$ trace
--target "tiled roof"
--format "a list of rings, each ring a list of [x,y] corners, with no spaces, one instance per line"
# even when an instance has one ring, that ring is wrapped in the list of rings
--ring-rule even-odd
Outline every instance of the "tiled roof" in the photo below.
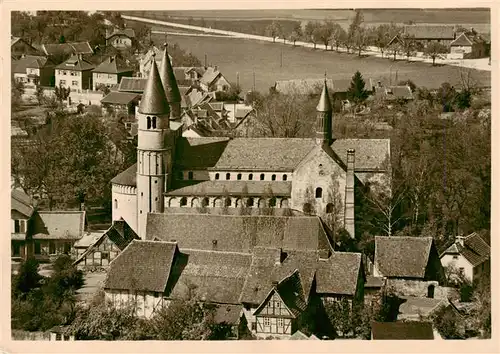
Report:
[[[35,228],[33,239],[79,239],[83,236],[85,225],[85,220],[86,216],[84,211],[37,211],[42,221],[43,225]]]
[[[227,146],[214,168],[220,170],[229,170],[246,171],[250,170],[265,171],[292,171],[316,145],[315,139],[289,138],[236,138],[229,141]]]
[[[347,161],[347,149],[355,149],[355,171],[368,171],[380,169],[384,171],[387,167],[385,166],[386,158],[390,156],[390,139],[337,139],[332,143],[331,147],[345,164]]]
[[[473,233],[463,238],[463,246],[457,241],[450,245],[440,256],[441,258],[446,254],[461,254],[469,262],[474,266],[480,264],[486,260],[490,258],[490,247],[478,233]]]
[[[42,68],[51,66],[55,65],[45,57],[41,56],[34,56],[28,55],[18,60],[12,61],[12,73],[21,73],[26,74],[26,68]]]
[[[285,250],[309,250],[330,249],[327,236],[318,217],[301,216],[289,217],[267,216],[247,216],[192,214],[165,214],[149,213],[147,219],[146,238],[150,240],[156,238],[167,241],[176,240],[181,248],[239,252],[252,252],[253,247],[257,246],[281,248]]]
[[[267,195],[269,190],[271,190],[274,196],[291,196],[291,182],[285,181],[234,181],[210,180],[183,186],[178,184],[179,188],[168,191],[166,194],[170,196],[220,196],[226,194],[233,196],[241,196],[245,187],[247,190],[247,194],[252,196],[261,195]],[[190,182],[188,181],[183,183],[186,184]]]
[[[73,247],[78,248],[87,248],[93,244],[99,239],[103,236],[102,235],[107,231],[101,231],[99,232],[90,232],[86,233],[83,237],[74,243]]]
[[[18,42],[20,39],[19,37],[11,36],[11,46]]]
[[[316,277],[316,292],[321,293],[345,295],[353,295],[356,293],[358,277],[361,266],[361,254],[357,253],[339,252],[334,252],[329,259],[319,261]]]
[[[132,92],[141,93],[143,92],[146,85],[146,83],[147,79],[143,78],[131,77],[122,77],[120,83],[118,87],[118,91]]]
[[[253,111],[253,109],[251,108],[244,108],[240,109],[236,109],[236,110],[234,113],[234,117],[238,119],[241,119],[247,117],[249,113]]]
[[[430,340],[434,339],[434,335],[432,325],[430,322],[372,322],[372,336],[374,340]]]
[[[211,137],[191,138],[185,138],[183,137],[178,140],[176,147],[176,155],[175,164],[178,168],[185,169],[193,168],[194,169],[211,167],[215,166],[221,155],[224,152],[230,138]]]
[[[68,59],[64,62],[55,67],[58,69],[62,69],[80,71],[85,71],[92,70],[96,67],[93,64],[81,58],[77,55],[74,55]]]
[[[374,264],[383,276],[390,277],[413,278],[424,278],[426,269],[428,262],[433,241],[432,237],[408,237],[404,236],[394,237],[389,237],[375,236],[375,256]]]
[[[406,25],[404,28],[404,34],[412,36],[416,39],[434,39],[453,40],[455,34],[453,26],[439,25]]]
[[[465,33],[463,33],[457,37],[454,41],[450,43],[450,46],[472,46],[473,43],[472,42],[467,36]]]
[[[146,83],[139,107],[139,112],[145,114],[167,114],[171,111],[167,100],[166,95],[159,73],[156,63],[152,61],[151,69],[149,75],[149,77]]]
[[[400,304],[399,309],[398,319],[416,319],[420,317],[420,315],[426,317],[430,315],[434,311],[440,307],[440,305],[447,305],[447,301],[443,299],[430,298],[426,298],[411,296],[401,296],[403,302]]]
[[[200,79],[200,82],[205,84],[208,86],[212,84],[221,74],[218,70],[215,70],[215,68],[208,68]]]
[[[73,54],[93,54],[93,50],[88,42],[69,42],[61,44],[60,43],[54,44],[42,44],[42,48],[46,55],[50,55]]]
[[[29,218],[33,213],[34,209],[31,202],[31,198],[25,193],[21,190],[17,189],[11,189],[11,209],[16,210],[24,215]]]
[[[382,87],[377,89],[377,95],[379,95],[383,97],[383,98],[387,100],[408,99],[413,99],[414,97],[410,87],[406,85],[402,85],[400,86],[396,86]]]
[[[288,309],[297,317],[307,308],[307,304],[302,287],[299,273],[300,272],[296,271],[286,278],[281,281],[277,286],[277,291],[279,295],[285,304]]]
[[[111,181],[112,184],[116,184],[135,187],[136,186],[136,182],[137,164],[134,164],[128,168],[114,177]]]
[[[114,91],[116,92],[111,92],[107,95],[101,100],[101,103],[118,104],[128,104],[131,102],[140,98],[140,95],[136,93],[122,92],[118,92]]]
[[[134,69],[126,64],[123,60],[116,57],[109,57],[104,61],[97,66],[93,71],[97,73],[113,73],[115,74],[127,72],[132,72],[135,70]]]
[[[383,287],[384,283],[384,279],[382,277],[368,276],[366,277],[366,281],[364,285],[365,288],[379,288]]]
[[[242,311],[242,305],[231,305],[227,304],[225,305],[221,305],[217,306],[213,319],[215,323],[224,323],[232,325],[238,325]]]
[[[251,262],[251,255],[247,254],[232,252],[218,252],[180,248],[181,252],[176,255],[174,264],[172,268],[172,273],[166,291],[168,297],[173,298],[186,298],[191,290],[192,295],[204,300],[217,303],[230,304],[239,304],[238,300],[247,273]],[[183,245],[179,242],[179,246]]]
[[[115,29],[111,34],[106,37],[106,39],[109,39],[113,37],[114,36],[126,36],[132,39],[135,37],[135,32],[133,29],[129,28],[124,28],[126,29]]]
[[[104,289],[122,289],[142,291],[158,292],[163,293],[166,288],[177,247],[176,243],[153,241],[133,240],[111,263],[109,269],[104,285]]]

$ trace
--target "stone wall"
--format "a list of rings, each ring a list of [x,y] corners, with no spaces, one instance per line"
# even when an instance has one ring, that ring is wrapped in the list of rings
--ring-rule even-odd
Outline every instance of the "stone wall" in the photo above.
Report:
[[[387,285],[388,289],[394,289],[397,295],[405,296],[428,297],[429,286],[434,286],[434,294],[433,298],[438,299],[447,299],[449,291],[449,288],[439,286],[438,281],[411,280],[401,279],[387,279]]]

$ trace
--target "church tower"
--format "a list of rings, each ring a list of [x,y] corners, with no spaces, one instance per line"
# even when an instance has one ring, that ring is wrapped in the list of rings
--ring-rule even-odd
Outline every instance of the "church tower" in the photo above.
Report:
[[[316,109],[317,110],[316,127],[316,141],[318,145],[323,145],[325,144],[329,146],[333,142],[332,133],[332,105],[329,96],[326,78],[319,102]]]
[[[150,72],[136,116],[138,127],[137,168],[137,196],[138,234],[141,239],[145,239],[147,214],[151,212],[164,212],[164,198],[163,194],[166,188],[168,167],[171,163],[171,151],[165,147],[165,137],[169,129],[169,120],[170,108],[153,55]]]
[[[167,49],[169,44],[165,43],[165,48],[160,68],[160,76],[166,95],[168,101],[170,105],[170,120],[179,120],[181,115],[181,97],[180,93],[174,73],[169,57]]]

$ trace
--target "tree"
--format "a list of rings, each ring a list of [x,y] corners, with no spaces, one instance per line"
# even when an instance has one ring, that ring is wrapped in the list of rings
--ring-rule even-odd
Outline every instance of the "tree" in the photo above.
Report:
[[[318,25],[318,23],[316,22],[308,21],[304,29],[304,34],[307,39],[308,40],[313,42],[314,44],[314,48],[316,48],[316,44],[314,41],[314,34]]]
[[[347,35],[346,44],[347,44],[346,48],[348,48],[348,52],[349,52],[349,48],[356,44],[356,37],[359,36],[359,32],[361,27],[361,25],[364,21],[364,18],[362,13],[361,10],[357,10],[356,9],[354,18],[353,18],[348,30]]]
[[[339,179],[338,173],[333,173],[331,176],[331,180],[328,187],[327,196],[327,206],[326,213],[325,217],[326,223],[331,230],[334,236],[334,240],[336,240],[338,235],[343,229],[342,225],[343,225],[341,217],[343,214],[343,204],[342,199],[339,188],[340,189]]]
[[[59,101],[61,103],[66,100],[69,96],[71,91],[70,90],[69,88],[66,88],[61,85],[58,87],[59,86],[55,86],[55,95]]]
[[[403,86],[409,86],[412,92],[415,92],[417,88],[416,84],[411,80],[409,78],[408,80],[404,80],[399,82],[398,85]]]
[[[283,30],[281,24],[277,21],[273,21],[271,24],[266,27],[266,31],[267,35],[272,37],[273,39],[273,43],[274,43],[276,38],[282,35]]]
[[[346,39],[347,35],[344,29],[337,23],[336,22],[333,26],[331,38],[332,47],[334,43],[335,45],[336,51],[338,51],[339,46],[344,43],[345,39]]]
[[[369,94],[365,89],[365,82],[360,72],[358,70],[353,76],[350,86],[347,92],[348,99],[358,105],[365,101]]]
[[[302,27],[300,23],[301,22],[296,22],[290,35],[290,41],[292,41],[294,46],[295,46],[296,41],[301,39],[303,35]]]
[[[218,91],[215,93],[216,97],[216,101],[234,101],[239,102],[241,99],[240,95],[241,91],[241,90],[240,86],[234,83],[230,84],[230,89],[227,91]]]
[[[37,289],[41,286],[41,281],[43,277],[39,275],[38,271],[39,263],[36,259],[30,257],[21,263],[19,271],[12,279],[12,290],[15,296],[19,298],[25,298],[32,290]]]
[[[415,56],[417,43],[413,35],[403,35],[401,44],[402,46],[402,52],[406,55],[407,59],[408,62],[410,58],[410,57],[414,55]]]
[[[331,21],[326,20],[323,24],[321,24],[318,28],[317,36],[319,41],[324,44],[326,50],[328,49],[328,45],[331,39],[333,33],[334,27],[333,28],[334,25],[332,21]]]
[[[435,59],[442,56],[440,55],[446,53],[447,53],[447,48],[442,44],[438,42],[433,41],[426,46],[424,50],[424,54],[431,58],[432,58],[433,62],[432,64],[434,67],[435,63]]]
[[[71,297],[74,293],[84,285],[83,271],[77,269],[69,255],[61,255],[54,261],[53,268],[53,272],[46,284],[44,290],[47,296],[56,301],[58,300],[60,304],[69,296]]]
[[[13,108],[17,108],[21,103],[22,101],[22,95],[25,93],[24,84],[22,81],[16,80],[13,77],[11,80],[11,103]]]
[[[358,56],[361,56],[362,51],[363,51],[367,48],[369,41],[369,32],[363,27],[359,27],[355,33],[353,37],[353,41],[354,47],[358,52]]]
[[[386,24],[382,24],[382,25],[377,26],[374,31],[374,43],[379,49],[383,57],[385,51],[388,46],[388,44],[392,38],[389,36],[391,36],[390,29],[390,25]]]
[[[101,83],[96,86],[96,91],[100,91],[103,92],[104,95],[108,95],[110,92],[110,91],[109,87],[104,84]]]
[[[399,55],[401,53],[402,49],[402,44],[400,40],[396,39],[391,44],[387,46],[387,51],[389,54],[389,55],[393,56],[393,60],[396,61],[397,59],[397,55]]]
[[[347,337],[354,331],[353,320],[352,307],[350,302],[346,298],[342,298],[342,300],[340,301],[329,302],[325,304],[325,310],[330,321],[338,335],[342,337]]]
[[[45,101],[44,89],[42,86],[38,85],[37,85],[35,93],[35,96],[39,105],[42,105]]]

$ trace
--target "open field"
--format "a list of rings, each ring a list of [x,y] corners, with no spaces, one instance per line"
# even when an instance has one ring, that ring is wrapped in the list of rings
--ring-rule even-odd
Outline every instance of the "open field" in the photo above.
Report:
[[[240,85],[243,91],[251,90],[253,85],[253,75],[255,71],[255,87],[258,91],[265,92],[278,80],[312,78],[322,78],[326,70],[328,78],[337,79],[351,78],[355,71],[359,70],[365,78],[370,78],[383,81],[388,83],[392,72],[392,82],[396,81],[396,71],[398,81],[407,79],[411,79],[418,86],[424,86],[430,88],[437,88],[444,82],[449,82],[454,85],[459,85],[459,68],[451,66],[432,66],[431,64],[419,62],[394,61],[373,57],[359,57],[355,55],[307,48],[238,38],[194,37],[169,35],[169,42],[177,43],[184,49],[191,52],[199,58],[203,58],[206,53],[209,64],[217,65],[229,81],[235,82],[237,73],[239,73]],[[474,70],[474,77],[480,86],[490,86],[491,72]],[[164,40],[164,35],[153,35],[153,39],[159,44]],[[282,55],[283,57],[283,66],[280,65]]]

